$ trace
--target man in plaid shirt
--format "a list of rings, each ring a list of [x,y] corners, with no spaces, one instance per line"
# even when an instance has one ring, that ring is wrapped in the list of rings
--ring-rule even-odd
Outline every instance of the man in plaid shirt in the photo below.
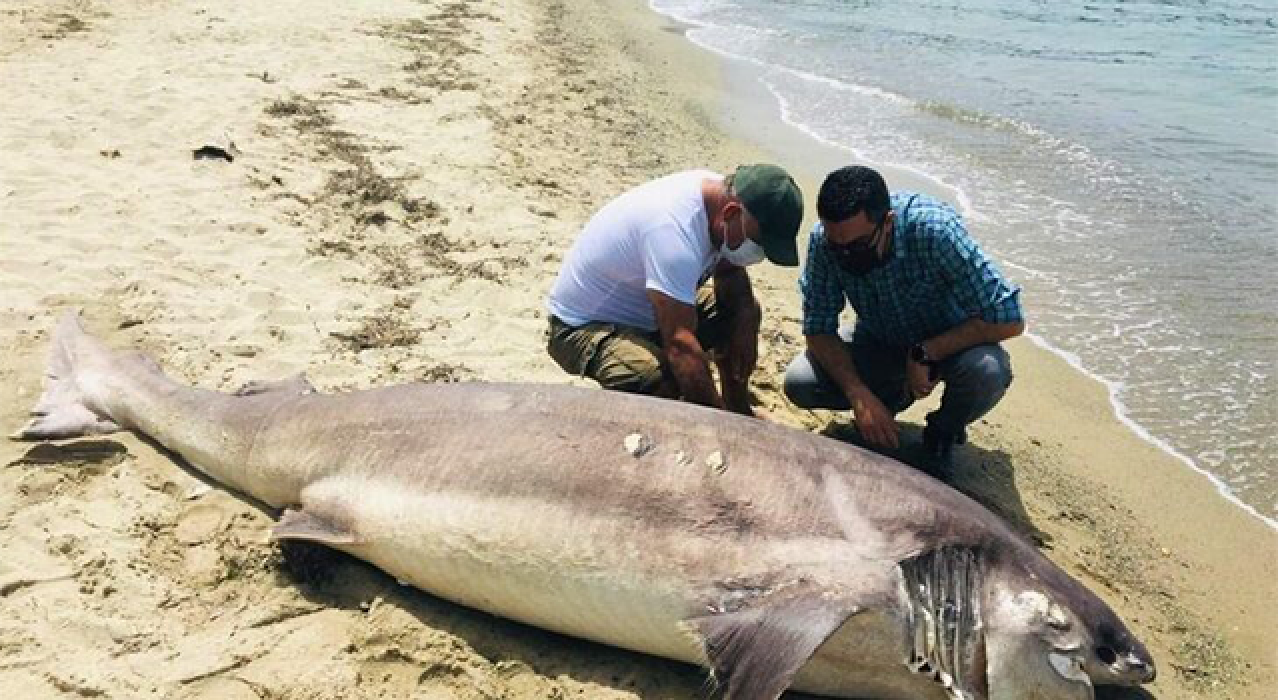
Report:
[[[939,382],[946,384],[939,409],[929,414],[923,436],[924,466],[937,477],[950,472],[953,446],[964,441],[965,427],[988,412],[1001,399],[1013,378],[1008,354],[998,343],[1024,332],[1018,288],[1005,280],[965,229],[958,215],[948,206],[925,195],[906,192],[889,193],[882,176],[870,168],[849,165],[830,174],[821,186],[817,206],[820,221],[811,234],[806,264],[800,280],[807,351],[795,359],[787,370],[783,390],[800,407],[853,411],[859,434],[872,447],[896,448],[899,443],[894,415],[931,393]],[[840,328],[837,320],[847,300],[858,317],[853,328]]]

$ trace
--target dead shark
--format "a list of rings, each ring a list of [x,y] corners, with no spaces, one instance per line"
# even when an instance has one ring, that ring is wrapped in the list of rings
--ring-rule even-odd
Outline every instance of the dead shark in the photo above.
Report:
[[[414,384],[332,395],[317,393],[304,379],[254,384],[233,395],[187,387],[165,376],[156,364],[138,353],[110,350],[85,332],[75,314],[66,316],[55,333],[44,392],[16,439],[45,440],[130,430],[157,441],[220,483],[283,510],[273,537],[318,541],[366,560],[405,582],[458,603],[563,634],[708,667],[729,699],[772,700],[788,689],[849,698],[1004,700],[1088,700],[1098,684],[1136,685],[1155,679],[1153,658],[1110,608],[978,503],[896,461],[809,433],[688,404],[566,386],[503,384]]]

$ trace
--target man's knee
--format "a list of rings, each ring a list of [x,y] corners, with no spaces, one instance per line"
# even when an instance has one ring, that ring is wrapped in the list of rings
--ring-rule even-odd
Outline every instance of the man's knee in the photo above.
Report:
[[[1009,354],[999,345],[991,344],[978,346],[966,350],[958,357],[946,380],[952,387],[962,389],[967,393],[986,397],[993,403],[1001,398],[1012,382],[1013,376]]]
[[[817,384],[817,378],[814,372],[812,364],[806,353],[802,352],[790,363],[785,372],[783,380],[783,393],[794,404],[802,408],[809,408],[812,402],[814,390]]]
[[[818,369],[816,362],[807,352],[801,352],[788,367],[783,377],[783,393],[797,407],[808,409],[844,410],[850,407],[842,392]]]
[[[662,393],[665,377],[661,361],[657,354],[642,346],[632,346],[603,352],[596,362],[591,363],[587,376],[598,382],[603,389],[640,394],[657,395]]]
[[[602,388],[630,393],[661,394],[670,383],[664,373],[658,344],[640,333],[609,324],[589,324],[583,327],[571,328],[560,323],[553,323],[548,336],[547,350],[559,366],[567,372],[595,380]]]
[[[600,384],[600,388],[611,390],[611,392],[625,392],[629,394],[640,394],[661,395],[669,392],[664,381],[662,366],[659,362],[634,362],[626,363],[610,362],[588,375]]]

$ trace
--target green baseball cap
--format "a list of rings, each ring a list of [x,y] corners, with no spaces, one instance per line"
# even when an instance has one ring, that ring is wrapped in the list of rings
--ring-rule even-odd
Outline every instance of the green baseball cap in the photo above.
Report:
[[[760,225],[760,244],[769,260],[779,266],[796,267],[799,263],[796,239],[803,216],[803,199],[801,191],[790,175],[778,166],[766,164],[755,164],[739,166],[733,174],[732,188],[736,196]]]

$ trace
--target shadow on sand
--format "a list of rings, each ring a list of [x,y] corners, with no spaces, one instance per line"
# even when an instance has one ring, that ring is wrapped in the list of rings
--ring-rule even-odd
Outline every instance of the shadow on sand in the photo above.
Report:
[[[953,469],[946,482],[1002,518],[1018,532],[1040,548],[1051,546],[1052,537],[1032,524],[1016,485],[1012,460],[1006,452],[979,447],[970,442],[955,447]],[[832,421],[821,431],[823,435],[860,448],[868,449],[918,468],[923,464],[918,446],[921,440],[922,426],[899,422],[900,447],[893,449],[874,449],[863,444],[855,426],[849,423]]]

